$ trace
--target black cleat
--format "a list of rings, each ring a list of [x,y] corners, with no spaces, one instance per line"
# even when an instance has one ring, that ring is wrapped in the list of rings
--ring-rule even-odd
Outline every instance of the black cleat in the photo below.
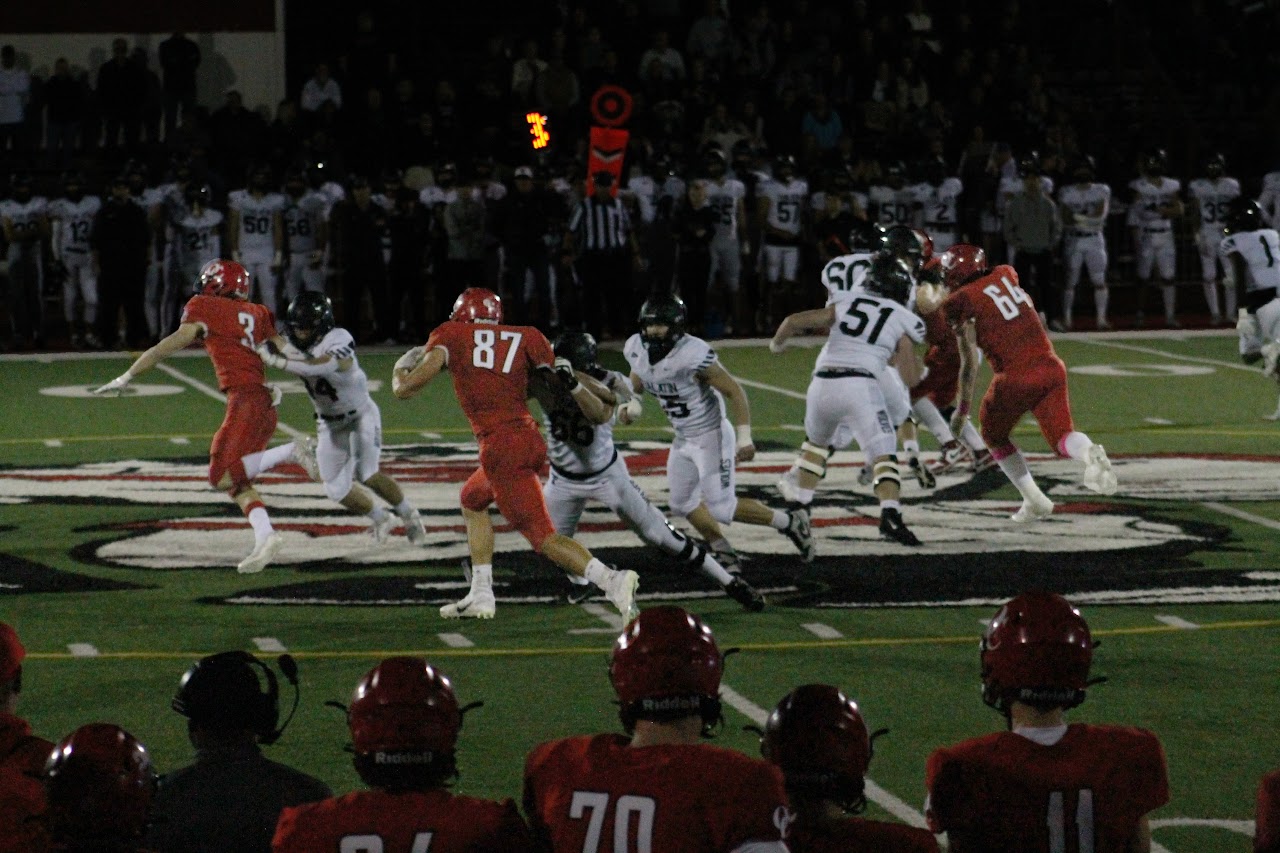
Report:
[[[568,591],[565,596],[567,604],[576,605],[581,604],[593,598],[603,595],[603,592],[593,583],[589,582],[585,584],[579,584],[571,583]]]
[[[922,464],[918,457],[910,457],[908,464],[909,469],[917,480],[921,488],[926,489],[932,489],[936,487],[936,479],[934,475],[927,466]]]
[[[887,508],[882,511],[879,529],[882,538],[895,541],[908,546],[921,546],[921,542],[906,526],[899,511],[892,508]]]
[[[813,561],[816,553],[816,546],[812,534],[808,507],[798,506],[787,512],[788,518],[788,527],[782,531],[798,550],[800,553],[802,562],[808,563]]]
[[[750,612],[760,612],[765,608],[766,600],[763,595],[755,589],[739,575],[735,575],[731,581],[724,588],[725,593],[740,604],[744,609]]]

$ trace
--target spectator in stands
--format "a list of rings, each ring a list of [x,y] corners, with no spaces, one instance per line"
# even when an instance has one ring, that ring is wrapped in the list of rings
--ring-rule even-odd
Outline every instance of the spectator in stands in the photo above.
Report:
[[[227,92],[224,105],[210,116],[208,124],[215,165],[229,184],[233,186],[243,186],[249,164],[255,160],[270,138],[265,120],[259,114],[245,108],[240,92],[234,89]]]
[[[343,101],[341,89],[337,81],[330,76],[329,66],[322,62],[315,66],[314,74],[303,86],[300,99],[300,107],[304,112],[313,113],[319,111],[324,104],[331,103],[336,109],[341,109]]]
[[[278,681],[271,668],[244,651],[228,651],[202,658],[185,673],[171,704],[175,711],[187,718],[188,737],[197,754],[193,763],[163,776],[154,801],[154,819],[148,838],[149,847],[168,853],[198,853],[209,850],[269,853],[279,813],[286,807],[321,800],[333,794],[324,782],[263,756],[260,745],[274,744],[285,729],[279,725]],[[281,669],[296,689],[298,675],[290,657],[281,656]]]
[[[732,29],[724,16],[721,0],[705,0],[703,15],[696,20],[690,29],[686,43],[686,54],[690,59],[697,58],[706,59],[712,67],[720,68],[729,57],[732,46]]]
[[[512,94],[519,104],[527,104],[531,98],[534,84],[539,76],[547,67],[547,63],[539,57],[539,47],[537,41],[531,38],[523,43],[521,57],[513,63],[512,68],[510,85]]]
[[[801,123],[802,134],[813,139],[819,152],[824,154],[835,148],[844,128],[840,115],[831,108],[826,93],[819,92],[814,95],[811,108],[804,116]]]
[[[391,337],[395,331],[377,328],[377,310],[386,298],[386,265],[383,249],[383,239],[386,226],[386,212],[372,201],[372,192],[368,179],[361,175],[350,179],[347,198],[335,205],[331,213],[330,226],[332,253],[341,277],[342,307],[342,326],[350,331],[357,341],[370,340],[380,342]],[[361,313],[366,292],[372,297],[375,316],[372,336],[362,336]]]
[[[700,146],[714,146],[725,152],[731,152],[739,141],[750,138],[749,131],[737,118],[730,114],[728,107],[724,101],[719,101],[714,106],[711,113],[704,122],[699,141]]]
[[[442,212],[442,222],[447,241],[446,283],[442,293],[445,304],[467,287],[481,286],[483,278],[483,264],[485,253],[486,209],[474,180],[460,181],[456,197],[446,203]]]
[[[0,622],[0,853],[24,853],[42,849],[43,829],[37,818],[45,812],[45,795],[38,778],[54,744],[33,735],[29,723],[17,715],[17,701],[23,686],[23,662],[26,652],[15,630],[10,625]]]
[[[97,96],[104,123],[104,146],[108,149],[114,149],[122,144],[127,151],[131,151],[138,143],[141,131],[142,109],[147,93],[147,82],[144,72],[130,57],[128,43],[124,38],[115,38],[112,44],[112,58],[100,67],[98,75]]]
[[[197,96],[196,73],[202,59],[199,47],[182,32],[178,31],[159,45],[158,55],[163,74],[165,139],[169,138],[177,124],[179,111],[185,116],[195,109]]]
[[[387,267],[388,288],[387,309],[392,314],[380,323],[385,329],[400,329],[399,339],[424,340],[429,331],[427,307],[428,301],[427,256],[431,227],[429,214],[418,198],[418,192],[400,185],[391,198],[392,206],[387,216],[387,229],[390,245],[390,252]],[[404,313],[397,318],[403,303],[407,306]]]
[[[65,168],[78,147],[83,113],[85,106],[84,87],[81,81],[72,76],[68,59],[61,57],[55,61],[53,74],[44,86],[44,99],[46,107],[47,133],[47,148],[53,159],[53,165],[58,168]]]
[[[15,152],[25,150],[27,146],[24,130],[27,106],[31,91],[31,81],[29,72],[16,66],[16,52],[13,45],[4,45],[0,50],[0,153],[12,148]]]
[[[503,290],[504,307],[510,312],[510,322],[526,322],[545,330],[550,329],[554,296],[551,291],[548,243],[552,222],[562,218],[558,211],[559,201],[551,192],[535,185],[533,171],[530,166],[520,166],[514,172],[513,191],[494,206],[492,229],[504,250],[506,277]]]
[[[578,105],[581,95],[578,77],[574,71],[568,67],[562,54],[553,54],[546,68],[538,77],[534,86],[534,101],[537,108],[547,114],[553,127],[567,128],[570,115]]]
[[[641,56],[637,75],[642,82],[648,82],[652,80],[677,81],[685,79],[686,71],[684,60],[679,51],[670,45],[669,33],[663,29],[654,32],[651,47]]]
[[[152,232],[147,212],[131,200],[128,176],[120,173],[112,182],[109,198],[94,218],[90,239],[94,270],[99,282],[99,336],[105,349],[115,349],[118,339],[119,312],[123,308],[126,321],[126,344],[133,349],[145,348],[148,332],[144,308],[145,286]]]
[[[1053,279],[1053,252],[1060,240],[1062,232],[1061,214],[1041,179],[1039,160],[1027,156],[1019,165],[1023,191],[1010,196],[1004,215],[1003,233],[1008,245],[1015,251],[1014,266],[1018,274],[1018,283],[1030,295],[1043,321],[1056,331],[1066,331],[1061,322],[1061,294]]]
[[[141,125],[148,143],[156,146],[160,140],[160,129],[164,113],[164,91],[159,75],[150,68],[148,55],[146,49],[139,46],[132,49],[131,58],[143,83],[144,101],[138,106]]]

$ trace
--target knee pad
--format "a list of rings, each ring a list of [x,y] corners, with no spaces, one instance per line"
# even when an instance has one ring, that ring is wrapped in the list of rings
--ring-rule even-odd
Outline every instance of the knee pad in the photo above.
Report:
[[[460,502],[463,508],[475,512],[485,511],[493,501],[492,491],[484,486],[475,484],[469,481],[463,486],[460,498]]]
[[[883,482],[890,481],[900,486],[901,481],[899,468],[896,455],[891,455],[874,463],[873,472],[873,487],[877,487]]]
[[[825,478],[826,470],[826,464],[833,452],[831,448],[818,446],[806,440],[802,444],[801,451],[813,454],[821,457],[821,462],[814,462],[805,458],[802,454],[797,461],[797,467],[814,475],[821,479]]]

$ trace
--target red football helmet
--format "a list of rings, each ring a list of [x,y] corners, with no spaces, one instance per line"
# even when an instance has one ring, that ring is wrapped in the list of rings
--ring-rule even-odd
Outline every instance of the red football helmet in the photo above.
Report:
[[[934,245],[932,239],[926,231],[920,228],[913,228],[912,230],[920,243],[921,249],[921,262],[926,263],[933,258]]]
[[[204,295],[243,299],[248,299],[250,291],[250,278],[246,269],[238,262],[222,259],[216,259],[209,262],[202,268],[198,282],[199,291]]]
[[[984,702],[1006,714],[1013,700],[1017,700],[1045,710],[1058,707],[1072,708],[1084,701],[1094,646],[1088,626],[1078,610],[1060,595],[1044,592],[1033,592],[1020,595],[1003,605],[990,622],[981,643],[981,661]]]
[[[661,606],[647,609],[628,625],[615,643],[609,669],[611,681],[620,701],[623,725],[629,732],[637,719],[669,720],[700,714],[709,726],[719,719],[719,687],[723,671],[723,659],[710,628],[697,617],[677,606]]]
[[[968,244],[956,244],[943,253],[940,259],[944,274],[944,282],[949,289],[955,289],[987,271],[988,267],[985,251],[980,247]]]
[[[489,289],[472,287],[464,290],[455,300],[450,317],[452,321],[495,323],[502,323],[502,307],[500,297]]]
[[[45,766],[44,781],[48,804],[48,826],[55,842],[78,841],[124,841],[140,837],[146,829],[156,781],[149,754],[143,745],[127,731],[113,724],[96,723],[82,726],[55,746]]]
[[[425,751],[448,752],[455,748],[461,725],[461,715],[450,680],[421,657],[392,657],[382,661],[365,675],[356,687],[347,715],[354,751],[358,754]]]
[[[810,684],[798,687],[781,700],[768,719],[761,740],[761,750],[765,759],[779,767],[786,777],[788,789],[800,799],[833,799],[852,812],[864,806],[863,784],[872,752],[870,735],[856,703],[832,685]]]

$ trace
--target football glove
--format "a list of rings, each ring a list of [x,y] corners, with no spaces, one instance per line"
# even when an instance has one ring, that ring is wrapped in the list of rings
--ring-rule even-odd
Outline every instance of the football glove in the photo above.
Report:
[[[411,372],[422,362],[425,352],[425,347],[421,346],[416,346],[403,354],[396,362],[394,366],[394,370],[403,370]]]
[[[563,357],[556,357],[553,364],[554,371],[562,382],[566,390],[572,391],[578,387],[580,383],[575,373],[571,362],[567,359]]]
[[[93,390],[93,394],[100,396],[118,396],[122,391],[132,380],[132,375],[125,373],[109,382]]]
[[[282,355],[278,354],[271,350],[265,342],[255,346],[255,351],[263,362],[268,366],[279,369],[285,369],[287,365],[287,359]]]
[[[638,397],[634,397],[618,407],[618,419],[622,424],[627,425],[635,422],[640,418],[642,411],[642,405]]]

